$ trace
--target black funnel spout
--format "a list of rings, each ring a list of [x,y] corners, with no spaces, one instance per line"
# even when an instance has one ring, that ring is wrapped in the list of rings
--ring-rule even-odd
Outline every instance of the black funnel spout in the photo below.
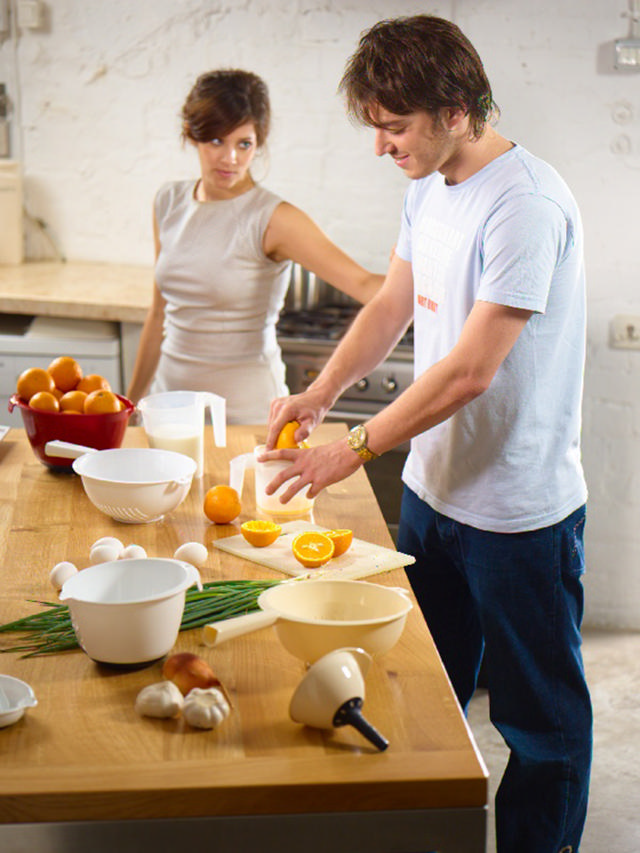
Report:
[[[389,743],[366,719],[362,714],[361,709],[364,701],[358,696],[347,701],[339,708],[334,717],[333,722],[333,727],[338,727],[346,725],[350,725],[355,728],[378,749],[382,751],[388,747]]]

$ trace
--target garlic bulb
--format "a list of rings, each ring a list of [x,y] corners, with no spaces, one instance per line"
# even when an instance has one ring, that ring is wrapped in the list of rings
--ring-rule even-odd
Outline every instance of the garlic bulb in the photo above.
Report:
[[[146,716],[158,718],[170,718],[178,716],[182,710],[184,702],[182,694],[176,685],[169,681],[163,681],[149,685],[141,690],[136,698],[135,709],[140,716]]]
[[[230,707],[222,691],[217,687],[203,689],[195,688],[189,692],[184,701],[183,712],[186,722],[193,727],[204,729],[212,729],[218,727],[230,713]]]

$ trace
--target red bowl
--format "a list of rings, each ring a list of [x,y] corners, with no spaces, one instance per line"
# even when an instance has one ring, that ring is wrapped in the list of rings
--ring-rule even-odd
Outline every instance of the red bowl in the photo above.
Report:
[[[115,413],[93,414],[67,414],[56,412],[47,412],[31,408],[15,394],[10,399],[8,407],[9,413],[17,406],[21,412],[26,433],[35,454],[42,463],[53,469],[70,468],[74,460],[61,457],[48,456],[43,448],[47,442],[53,440],[61,440],[94,448],[99,450],[104,449],[117,448],[121,446],[129,419],[135,408],[132,402],[125,397],[116,394],[124,407],[121,411]]]

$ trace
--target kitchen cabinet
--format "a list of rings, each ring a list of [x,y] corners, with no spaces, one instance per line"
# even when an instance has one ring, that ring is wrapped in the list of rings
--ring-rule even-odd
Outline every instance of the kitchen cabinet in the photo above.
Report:
[[[283,648],[272,628],[237,638],[215,649],[204,647],[200,629],[180,633],[175,648],[206,656],[232,697],[233,714],[214,732],[191,731],[180,721],[137,718],[133,705],[139,689],[161,678],[159,662],[137,670],[96,665],[80,650],[47,657],[23,658],[14,652],[1,655],[2,670],[32,685],[39,703],[18,722],[0,731],[0,850],[44,853],[51,850],[134,853],[152,846],[157,853],[206,844],[223,853],[253,850],[280,851],[302,848],[309,853],[406,853],[437,848],[442,853],[485,853],[487,773],[419,611],[413,607],[397,645],[375,660],[366,678],[365,715],[391,743],[380,753],[351,727],[323,731],[302,727],[289,719],[288,705],[306,667]],[[12,430],[0,444],[1,542],[4,556],[0,569],[0,623],[37,611],[34,600],[55,598],[47,580],[53,564],[66,558],[82,566],[95,539],[109,534],[142,545],[151,556],[171,556],[178,545],[191,540],[202,542],[210,549],[202,578],[286,578],[279,573],[213,547],[217,538],[236,533],[240,522],[255,516],[250,489],[235,525],[209,524],[202,510],[203,494],[213,483],[228,482],[229,460],[264,440],[263,427],[230,426],[227,448],[214,448],[209,426],[204,477],[194,483],[185,502],[160,523],[123,525],[92,507],[77,476],[51,473],[33,455],[22,430]],[[325,527],[352,527],[355,537],[392,548],[392,543],[363,468],[346,480],[325,490],[316,500],[313,521]],[[370,578],[376,583],[408,587],[402,568]],[[317,439],[328,440],[344,433],[344,425],[322,425]],[[127,428],[125,446],[145,445],[141,428]],[[0,633],[0,649],[12,638]]]

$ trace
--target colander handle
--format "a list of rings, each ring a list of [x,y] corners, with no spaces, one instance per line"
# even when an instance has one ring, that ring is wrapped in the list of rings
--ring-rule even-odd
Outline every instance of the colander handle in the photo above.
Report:
[[[59,440],[52,440],[45,443],[44,449],[46,455],[55,457],[76,459],[85,454],[97,452],[95,448],[80,445]]]
[[[261,610],[255,612],[204,625],[203,638],[206,645],[210,647],[216,646],[225,641],[271,626],[277,621],[278,617],[274,611]]]

